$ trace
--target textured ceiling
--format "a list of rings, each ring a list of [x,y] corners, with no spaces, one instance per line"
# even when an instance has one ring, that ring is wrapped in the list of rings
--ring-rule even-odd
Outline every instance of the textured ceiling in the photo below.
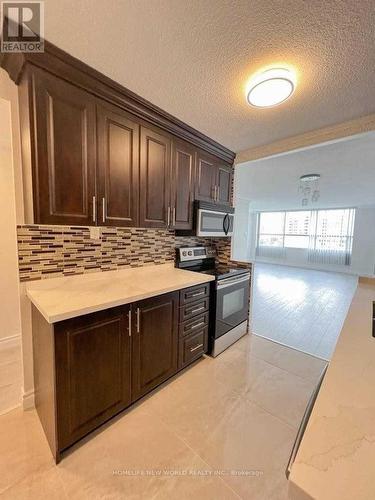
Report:
[[[375,111],[375,0],[104,0],[45,0],[46,16],[45,29],[48,40],[236,152],[298,134],[358,117]],[[278,107],[261,110],[249,107],[245,102],[244,88],[251,73],[270,66],[294,66],[298,75],[298,87],[293,97]]]

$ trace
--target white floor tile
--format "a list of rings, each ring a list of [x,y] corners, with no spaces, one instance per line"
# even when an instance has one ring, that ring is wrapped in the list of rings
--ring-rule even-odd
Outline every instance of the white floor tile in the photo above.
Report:
[[[311,270],[291,267],[257,263],[254,270],[253,304],[252,309],[252,331],[256,334],[301,351],[326,359],[330,359],[332,355],[348,309],[357,285],[357,277],[349,275]]]

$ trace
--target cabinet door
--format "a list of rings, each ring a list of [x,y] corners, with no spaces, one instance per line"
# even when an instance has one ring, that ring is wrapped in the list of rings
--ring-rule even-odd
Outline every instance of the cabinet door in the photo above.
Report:
[[[137,226],[138,222],[139,146],[139,126],[129,114],[117,107],[98,105],[97,110],[98,166],[99,181],[98,186],[99,209],[98,224],[117,226]]]
[[[55,329],[56,383],[58,445],[60,450],[67,447],[130,404],[131,400],[131,350],[127,319],[128,305],[95,313],[64,321],[56,324]]]
[[[178,327],[178,302],[179,292],[173,292],[145,300],[136,304],[135,319],[135,325],[132,336],[132,398],[135,400],[147,393],[177,372],[177,349]]]
[[[33,74],[35,126],[35,146],[36,150],[34,174],[34,214],[36,223],[51,224],[90,225],[94,224],[95,169],[96,131],[95,100],[90,94],[41,70],[35,70]]]
[[[193,225],[193,207],[195,183],[195,150],[193,146],[183,141],[174,140],[172,148],[172,171],[171,175],[172,179],[171,188],[171,227],[174,229],[192,229]]]
[[[204,201],[215,202],[216,185],[217,175],[217,167],[215,161],[209,154],[202,152],[198,152],[197,159],[197,167],[196,190],[196,199]]]
[[[169,137],[142,126],[141,129],[140,152],[140,227],[151,227],[155,228],[167,226],[170,219],[169,194],[170,180],[170,152],[171,146]]]
[[[232,166],[228,165],[219,164],[217,172],[217,201],[219,204],[230,205],[231,201],[232,177]]]

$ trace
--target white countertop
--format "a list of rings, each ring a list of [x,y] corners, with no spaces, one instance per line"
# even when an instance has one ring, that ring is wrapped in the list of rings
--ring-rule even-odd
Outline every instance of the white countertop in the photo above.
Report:
[[[322,385],[290,475],[290,498],[297,500],[315,499],[324,500],[362,500],[375,498],[375,340],[372,336],[372,309],[375,298],[375,280],[373,284],[359,283],[326,375]]]
[[[30,282],[26,286],[27,296],[49,323],[53,323],[63,320],[140,300],[165,293],[212,281],[214,277],[205,274],[178,269],[171,263],[113,271],[92,273],[66,277],[62,277]]]

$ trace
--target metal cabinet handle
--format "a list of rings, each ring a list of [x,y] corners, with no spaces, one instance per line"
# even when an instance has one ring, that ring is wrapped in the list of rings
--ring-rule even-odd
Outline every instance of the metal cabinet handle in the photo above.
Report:
[[[202,306],[196,309],[192,310],[191,309],[191,314],[193,314],[205,309],[205,308],[206,307]]]
[[[93,215],[93,222],[96,222],[96,196],[94,196],[92,197],[93,209],[92,213]]]
[[[137,333],[140,333],[140,309],[138,306],[137,311]]]
[[[206,292],[202,291],[200,292],[194,293],[190,296],[193,297],[194,297],[202,295]]]
[[[193,352],[198,349],[204,346],[202,345],[204,344],[200,344],[195,347],[190,349],[190,352]]]
[[[131,309],[129,309],[128,316],[128,327],[129,337],[131,337],[132,331],[132,322],[131,313]]]
[[[169,229],[170,225],[170,214],[171,210],[169,205],[168,207],[167,214],[167,226]]]
[[[192,330],[198,328],[203,325],[205,325],[205,322],[203,321],[201,322],[200,322],[191,326],[191,328]]]
[[[105,198],[102,198],[102,220],[104,224],[106,221],[106,202]]]

